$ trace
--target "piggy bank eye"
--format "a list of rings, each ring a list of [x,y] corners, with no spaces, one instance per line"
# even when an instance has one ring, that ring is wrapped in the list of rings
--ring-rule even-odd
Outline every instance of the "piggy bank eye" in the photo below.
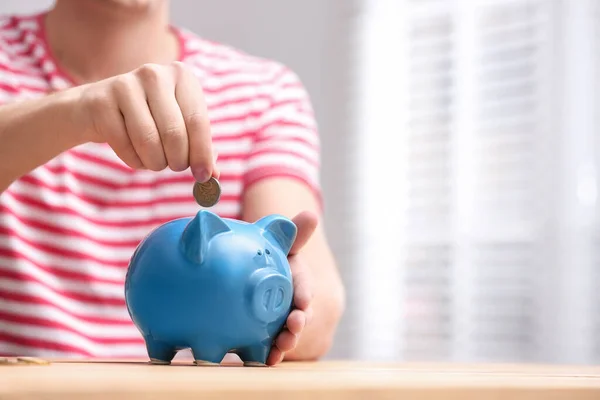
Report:
[[[258,250],[257,253],[258,256],[261,256],[262,255],[262,251],[260,250]]]
[[[269,249],[265,249],[265,254],[270,255],[270,253]]]

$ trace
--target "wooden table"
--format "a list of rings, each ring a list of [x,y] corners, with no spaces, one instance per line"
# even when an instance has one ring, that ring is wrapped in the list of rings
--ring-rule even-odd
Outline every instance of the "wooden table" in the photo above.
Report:
[[[600,368],[576,366],[425,364],[398,364],[324,361],[313,363],[285,363],[275,367],[242,367],[234,364],[211,367],[199,367],[182,361],[169,366],[149,365],[145,362],[113,362],[54,361],[49,366],[0,366],[0,400],[51,399],[166,399],[171,396],[175,399],[287,399],[331,399],[424,399],[428,400],[473,399],[564,399],[575,400],[579,399],[600,400]]]

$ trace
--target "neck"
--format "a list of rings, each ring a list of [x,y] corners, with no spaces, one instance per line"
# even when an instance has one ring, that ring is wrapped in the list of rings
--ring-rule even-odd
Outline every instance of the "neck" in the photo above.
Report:
[[[49,11],[45,23],[45,27],[48,44],[60,67],[80,83],[91,82],[128,72],[146,63],[168,63],[179,59],[179,42],[170,28],[167,1],[161,1],[142,9],[125,9],[109,1],[85,0],[57,0],[54,8]]]

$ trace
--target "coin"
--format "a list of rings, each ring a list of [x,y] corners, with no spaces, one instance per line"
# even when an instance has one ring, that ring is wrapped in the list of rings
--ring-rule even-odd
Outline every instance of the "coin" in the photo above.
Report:
[[[196,182],[193,187],[193,194],[196,201],[200,206],[207,207],[211,207],[215,205],[219,200],[221,193],[221,188],[218,180],[212,177],[208,181],[204,183]]]
[[[43,365],[47,365],[51,364],[48,361],[41,359],[33,357],[17,357],[17,361],[22,363],[29,364]]]

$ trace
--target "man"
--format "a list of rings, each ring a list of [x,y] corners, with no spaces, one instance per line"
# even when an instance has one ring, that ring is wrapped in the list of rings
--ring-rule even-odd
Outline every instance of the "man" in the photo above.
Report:
[[[145,357],[144,343],[127,314],[121,290],[128,260],[138,242],[157,224],[194,214],[199,209],[191,194],[193,180],[204,182],[212,176],[220,178],[223,190],[220,202],[211,210],[222,216],[253,221],[267,214],[279,213],[293,218],[298,227],[298,238],[289,257],[295,284],[295,308],[269,354],[269,366],[285,360],[308,360],[321,358],[328,350],[344,307],[344,291],[320,222],[319,141],[309,98],[297,76],[284,66],[199,37],[169,25],[168,0],[57,0],[51,10],[32,16],[5,16],[0,27],[0,306],[0,354],[51,357]]]

